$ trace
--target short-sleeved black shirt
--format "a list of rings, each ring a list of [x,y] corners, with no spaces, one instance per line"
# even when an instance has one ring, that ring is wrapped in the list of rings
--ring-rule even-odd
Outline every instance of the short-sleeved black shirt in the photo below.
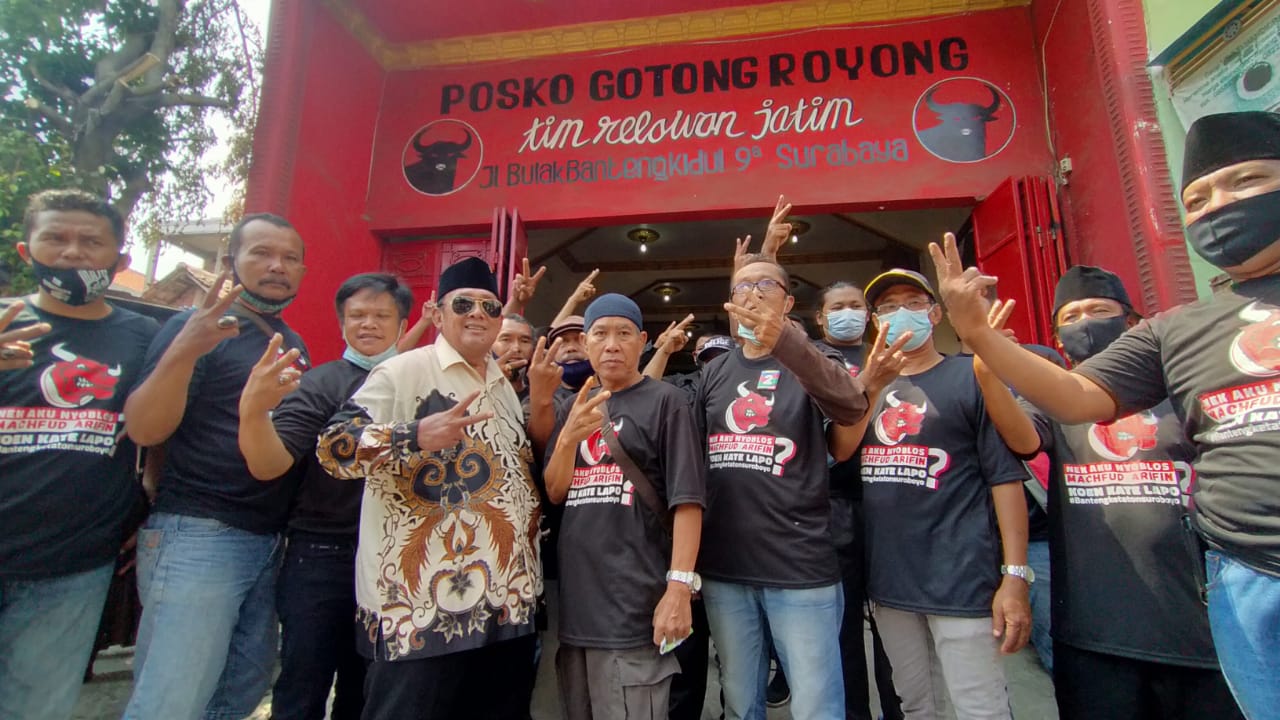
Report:
[[[860,449],[869,562],[868,596],[882,605],[913,612],[966,617],[989,617],[991,601],[1000,581],[1001,549],[991,493],[991,486],[1026,480],[1026,469],[1005,445],[986,414],[985,404],[975,378],[971,357],[951,356],[923,373],[901,377],[889,386],[878,403]]]
[[[356,536],[359,529],[360,510],[364,482],[359,480],[339,480],[328,474],[319,463],[315,453],[318,436],[328,425],[329,421],[362,384],[369,372],[343,358],[319,366],[304,374],[297,390],[287,396],[272,413],[273,424],[281,440],[296,462],[304,467],[294,506],[288,522],[290,529],[313,533]]]
[[[153,320],[116,306],[107,317],[97,320],[80,320],[46,313],[29,302],[7,329],[13,330],[46,321],[52,332],[30,340],[34,364],[26,369],[0,371],[0,528],[0,579],[55,577],[80,572],[106,564],[116,556],[122,543],[125,523],[141,492],[135,477],[136,450],[123,433],[125,399],[137,381],[146,350],[159,325]],[[0,300],[0,312],[14,300]]]
[[[705,370],[698,403],[698,418],[707,441],[709,507],[704,520],[698,570],[712,580],[785,588],[821,587],[838,581],[840,577],[830,527],[828,458],[823,414],[791,372],[772,355],[748,360],[739,347],[713,360]],[[829,362],[842,363],[839,355],[828,353]]]
[[[1052,462],[1049,494],[1051,567],[1053,593],[1051,631],[1055,639],[1090,651],[1152,661],[1211,668],[1218,666],[1193,564],[1200,561],[1195,543],[1182,522],[1194,475],[1190,462],[1195,454],[1168,402],[1111,423],[1061,426],[1024,400],[1020,403],[1031,419]]]
[[[1129,330],[1102,352],[1082,364],[1076,371],[1098,383],[1115,398],[1120,416],[1148,409],[1169,398],[1199,457],[1194,463],[1198,477],[1193,494],[1196,525],[1210,544],[1261,571],[1280,576],[1280,485],[1275,468],[1280,466],[1280,276],[1274,275],[1237,284],[1212,298],[1163,312]]]
[[[577,447],[572,483],[565,502],[559,541],[561,606],[560,635],[562,641],[579,647],[622,649],[651,645],[653,612],[665,592],[672,539],[656,514],[642,500],[611,455],[599,429]],[[612,394],[607,402],[609,416],[620,444],[668,507],[705,503],[705,465],[692,411],[681,391],[667,384],[645,378],[633,386]],[[557,407],[556,438],[568,415],[572,399]]]
[[[187,404],[181,423],[166,443],[166,459],[155,505],[155,511],[217,520],[231,526],[257,533],[277,532],[285,527],[296,482],[294,474],[276,481],[261,482],[252,477],[238,447],[239,398],[251,370],[265,351],[270,338],[248,319],[241,321],[239,335],[223,341],[197,361],[189,386]],[[188,310],[174,316],[163,326],[150,347],[139,384],[148,377],[194,310]],[[303,340],[278,317],[260,316],[271,329],[284,335],[283,349],[300,349],[303,354],[296,366],[304,370],[307,356]]]

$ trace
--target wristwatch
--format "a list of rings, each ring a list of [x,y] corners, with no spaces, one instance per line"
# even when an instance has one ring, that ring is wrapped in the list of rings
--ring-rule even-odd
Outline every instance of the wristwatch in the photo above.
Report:
[[[675,581],[686,585],[690,587],[691,591],[695,593],[700,592],[702,584],[702,580],[699,574],[693,571],[685,571],[669,570],[666,575],[667,582]]]
[[[1019,578],[1023,580],[1029,585],[1035,582],[1035,573],[1032,567],[1028,565],[1002,565],[1000,569],[1002,575],[1011,575]]]

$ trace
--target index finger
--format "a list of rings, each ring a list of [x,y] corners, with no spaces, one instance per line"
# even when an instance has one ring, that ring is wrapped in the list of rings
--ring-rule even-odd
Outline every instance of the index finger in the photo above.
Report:
[[[761,315],[742,306],[730,302],[724,304],[724,309],[731,314],[746,319],[752,320],[758,322],[762,319]]]
[[[268,367],[274,364],[278,357],[280,348],[283,342],[282,334],[276,332],[270,339],[264,352],[257,363],[257,367]]]
[[[1011,299],[1003,302],[997,301],[992,310],[993,315],[989,323],[991,327],[998,329],[1002,329],[1009,319],[1016,304],[1016,300]]]
[[[575,398],[574,403],[575,406],[580,406],[584,404],[591,390],[594,386],[596,382],[596,377],[593,375],[588,377],[578,392]]]
[[[597,268],[593,269],[584,282],[588,284],[591,284],[599,274],[600,270]]]
[[[953,274],[959,274],[963,272],[963,262],[960,255],[955,235],[950,232],[944,233],[944,250],[949,271]]]
[[[0,342],[8,343],[29,340],[51,332],[52,328],[48,323],[41,322],[15,330],[6,332],[0,333]]]
[[[537,283],[540,279],[547,271],[547,267],[545,265],[540,267],[536,274],[535,273],[531,279],[532,283]],[[526,262],[526,274],[528,271],[527,260]]]
[[[522,261],[522,274],[527,278],[531,277],[531,269],[529,260],[526,256]]]
[[[207,293],[201,305],[202,308],[210,308],[216,306],[219,299],[221,290],[230,276],[229,270],[225,270],[217,276],[210,292]]]
[[[0,316],[0,332],[4,331],[17,315],[25,308],[25,304],[21,301],[14,301]]]
[[[461,418],[458,422],[458,427],[467,427],[490,419],[494,417],[492,411],[478,414]]]
[[[480,391],[477,390],[471,393],[449,410],[450,412],[460,416],[464,414],[466,410],[480,395]]]
[[[678,327],[683,330],[692,322],[695,318],[694,314],[690,313],[684,319],[679,322]]]
[[[233,287],[212,306],[214,314],[221,316],[228,310],[245,289],[243,285],[238,284]],[[210,290],[209,295],[216,295],[218,289],[223,286],[215,284],[214,289]]]
[[[780,194],[772,217],[770,222],[777,222],[786,216],[789,212],[791,207],[790,204],[786,203],[784,195]]]
[[[912,339],[913,335],[912,331],[905,331],[901,336],[896,339],[894,343],[887,348],[886,354],[891,357],[899,351]]]

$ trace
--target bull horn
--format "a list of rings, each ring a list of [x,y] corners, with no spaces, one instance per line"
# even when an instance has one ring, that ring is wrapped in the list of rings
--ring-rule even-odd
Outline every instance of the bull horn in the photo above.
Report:
[[[746,397],[749,395],[749,391],[746,388],[746,382],[744,381],[738,386],[737,391],[739,397]]]
[[[925,402],[920,405],[918,409],[922,415],[926,413],[927,413],[927,402]]]
[[[457,151],[460,152],[466,151],[471,145],[474,139],[472,134],[469,129],[464,128],[464,132],[466,135],[466,140],[461,145],[457,147]]]
[[[1237,314],[1242,319],[1251,322],[1280,321],[1280,311],[1266,310],[1257,307],[1257,302],[1252,302]]]
[[[776,394],[766,400],[765,403],[766,407],[772,407],[776,400]]]
[[[992,103],[984,109],[983,116],[989,116],[996,112],[1000,105],[1001,101],[1000,95],[995,88],[987,84],[986,86],[992,96]]]
[[[69,352],[64,349],[65,343],[59,343],[50,350],[52,355],[63,361],[73,361],[77,360],[77,356],[73,353]]]
[[[931,111],[940,114],[945,111],[933,100],[933,96],[936,91],[936,88],[928,91],[925,96],[925,102]]]
[[[886,404],[890,407],[898,407],[901,405],[901,401],[896,397],[896,391],[892,391],[887,394],[885,398]]]
[[[1151,425],[1158,425],[1159,421],[1153,414],[1149,413],[1144,413],[1142,416],[1142,420],[1144,424]]]
[[[424,155],[427,151],[427,146],[422,145],[421,138],[426,131],[425,129],[415,135],[413,141],[413,146],[416,152]]]
[[[107,370],[107,374],[112,377],[119,377],[122,372],[122,368],[119,364]]]

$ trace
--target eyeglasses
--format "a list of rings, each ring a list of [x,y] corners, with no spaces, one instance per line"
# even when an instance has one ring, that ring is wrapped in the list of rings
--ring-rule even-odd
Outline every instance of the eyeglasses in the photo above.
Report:
[[[451,308],[454,313],[460,315],[466,315],[471,313],[478,303],[483,311],[491,318],[497,318],[501,315],[503,306],[498,300],[483,299],[479,300],[464,296],[456,296],[451,303]]]
[[[785,291],[784,290],[782,283],[770,278],[764,278],[754,282],[742,282],[732,287],[732,295],[735,299],[744,297],[753,290],[757,290],[764,295],[770,295]]]
[[[875,309],[877,315],[890,315],[904,307],[911,311],[921,311],[929,309],[935,304],[932,300],[915,299],[902,304],[894,303],[887,303],[879,305]]]

